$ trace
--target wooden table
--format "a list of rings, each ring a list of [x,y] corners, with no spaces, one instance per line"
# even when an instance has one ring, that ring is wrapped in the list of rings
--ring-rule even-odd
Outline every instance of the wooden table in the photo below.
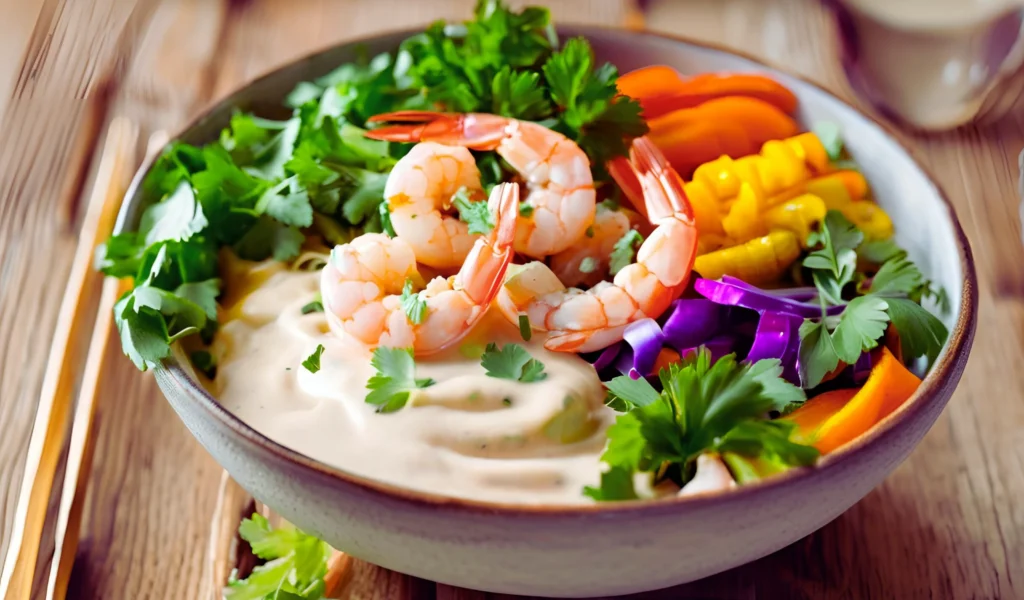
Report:
[[[176,129],[207,104],[256,75],[317,48],[367,33],[469,15],[471,0],[302,0],[3,0],[0,39],[0,339],[0,556],[5,552],[46,355],[78,228],[74,205],[93,168],[91,157],[111,116],[124,114],[138,121],[144,137],[158,128]],[[652,597],[750,598],[757,597],[1024,598],[1024,433],[1024,259],[1016,190],[1016,157],[1024,145],[1024,115],[1017,114],[993,129],[973,129],[910,141],[952,197],[974,248],[980,281],[980,319],[973,359],[951,404],[915,453],[879,488],[836,521],[798,543],[750,565]],[[237,519],[247,500],[188,434],[147,374],[140,374],[113,348],[100,406],[98,444],[71,597],[114,599],[214,598],[228,565],[223,524]],[[650,3],[647,23],[650,28],[725,43],[814,78],[847,99],[850,95],[836,67],[830,21],[814,0],[664,0]],[[348,591],[352,598],[482,598],[487,596],[421,581],[359,563]],[[549,0],[560,21],[624,24],[634,8],[628,0]]]

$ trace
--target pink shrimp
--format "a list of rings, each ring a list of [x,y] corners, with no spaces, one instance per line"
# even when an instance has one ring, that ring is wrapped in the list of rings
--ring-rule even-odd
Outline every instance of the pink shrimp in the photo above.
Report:
[[[600,349],[620,340],[627,324],[642,318],[660,316],[685,289],[695,260],[698,236],[692,212],[678,176],[658,149],[644,137],[634,140],[630,153],[630,164],[642,187],[647,213],[655,229],[638,249],[635,262],[619,270],[612,282],[601,282],[586,291],[574,288],[564,289],[553,274],[540,262],[531,263],[514,284],[511,277],[498,297],[499,307],[508,319],[517,323],[520,314],[526,313],[533,328],[549,332],[544,346],[553,351],[584,352]]]
[[[594,219],[596,198],[589,160],[585,153],[576,143],[557,132],[538,124],[490,114],[448,114],[419,111],[404,111],[370,117],[372,122],[401,122],[406,124],[388,126],[368,131],[366,136],[374,139],[411,142],[430,141],[478,150],[494,150],[519,173],[529,191],[523,203],[528,209],[521,212],[516,232],[515,251],[531,257],[541,258],[563,251],[581,238]]]
[[[488,206],[494,216],[495,226],[489,234],[478,238],[458,273],[447,279],[438,277],[429,282],[420,294],[426,310],[413,316],[404,309],[401,294],[407,281],[422,281],[413,248],[406,240],[379,234],[365,234],[348,243],[334,248],[321,276],[321,295],[330,328],[339,337],[373,349],[378,346],[411,347],[419,355],[434,353],[460,340],[486,311],[496,296],[512,258],[518,206],[518,187],[512,184],[501,184],[492,191]]]

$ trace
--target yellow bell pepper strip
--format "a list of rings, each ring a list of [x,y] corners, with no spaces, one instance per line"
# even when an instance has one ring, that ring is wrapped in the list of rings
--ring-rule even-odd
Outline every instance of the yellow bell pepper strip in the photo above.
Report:
[[[916,391],[921,381],[902,364],[884,345],[876,352],[874,365],[865,384],[858,390],[839,390],[815,397],[785,418],[797,423],[800,437],[825,454],[833,451],[863,434],[899,407]],[[838,392],[845,392],[849,397],[845,398]]]
[[[763,209],[762,205],[764,200],[763,194],[752,184],[745,181],[740,185],[739,192],[735,200],[729,208],[728,213],[721,221],[725,234],[731,238],[744,242],[765,234],[767,230],[764,223],[760,217]]]
[[[707,253],[737,245],[737,243],[726,236],[719,234],[701,232],[699,236],[697,250],[697,255],[699,256]]]
[[[814,132],[806,132],[786,139],[781,141],[787,144],[802,161],[809,165],[813,172],[817,174],[825,173],[828,169],[830,163],[828,153],[821,141]]]
[[[734,246],[714,251],[697,257],[693,269],[706,279],[717,279],[724,275],[731,275],[753,284],[769,283],[779,278],[800,255],[800,245],[792,231],[774,231],[765,236]]]
[[[894,230],[892,221],[881,207],[869,200],[853,200],[842,177],[828,176],[815,179],[808,182],[805,187],[805,191],[821,198],[825,203],[827,210],[838,210],[864,233],[865,238],[869,240],[880,240],[892,237]]]
[[[715,195],[703,181],[693,181],[684,184],[683,188],[693,210],[695,221],[698,231],[701,236],[708,234],[725,234],[722,225],[719,204]]]
[[[820,198],[811,194],[804,194],[766,211],[764,221],[770,230],[783,229],[794,233],[802,247],[807,248],[806,244],[809,234],[814,226],[823,220],[827,211],[824,201]]]

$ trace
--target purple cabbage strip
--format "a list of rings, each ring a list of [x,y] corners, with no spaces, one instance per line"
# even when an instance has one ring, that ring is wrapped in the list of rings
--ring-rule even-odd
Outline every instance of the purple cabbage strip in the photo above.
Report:
[[[804,318],[795,315],[765,311],[761,316],[752,346],[745,360],[752,363],[765,359],[779,359],[783,368],[783,377],[789,382],[799,386],[801,382],[799,376],[798,363],[800,344],[799,330]]]
[[[815,287],[780,288],[778,289],[761,289],[736,277],[728,275],[723,275],[720,279],[724,282],[756,291],[759,291],[772,296],[781,297],[800,302],[808,302],[817,297],[818,293]]]
[[[761,312],[769,311],[794,315],[806,318],[813,318],[820,317],[822,311],[819,306],[800,302],[768,293],[748,284],[739,285],[735,283],[698,278],[694,284],[695,290],[703,296],[716,303],[730,306],[738,306]],[[827,307],[827,314],[834,315],[842,312],[843,306]]]
[[[596,371],[600,372],[612,365],[619,354],[622,347],[621,343],[617,342],[600,351],[592,363]]]
[[[654,319],[646,318],[630,323],[625,329],[623,335],[624,340],[632,349],[633,363],[628,375],[634,379],[651,374],[665,340],[662,329]]]
[[[673,302],[667,318],[662,328],[665,341],[669,346],[678,351],[697,346],[714,336],[719,330],[726,310],[721,306],[703,298],[681,299]]]
[[[854,385],[862,385],[868,377],[873,367],[873,363],[870,352],[862,352],[858,359],[852,367],[852,377]]]

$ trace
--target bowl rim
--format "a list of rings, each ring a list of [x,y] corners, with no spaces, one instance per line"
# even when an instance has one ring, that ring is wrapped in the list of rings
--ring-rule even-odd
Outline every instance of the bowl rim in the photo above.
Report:
[[[250,446],[264,454],[379,498],[437,510],[455,510],[469,513],[532,517],[557,517],[595,515],[604,517],[643,514],[652,516],[687,509],[698,509],[766,494],[784,486],[823,477],[850,463],[869,448],[898,433],[901,426],[938,402],[945,403],[954,390],[966,364],[975,333],[978,307],[977,279],[971,247],[948,195],[913,149],[907,146],[894,128],[839,97],[810,79],[747,53],[718,44],[666,33],[599,25],[570,24],[557,28],[584,35],[590,32],[632,37],[637,36],[655,37],[671,43],[739,57],[768,72],[785,75],[847,107],[878,128],[907,155],[935,189],[949,216],[957,244],[958,257],[964,278],[959,315],[950,333],[949,346],[933,366],[911,398],[867,432],[834,452],[824,456],[812,467],[795,468],[762,480],[735,488],[692,495],[584,504],[539,504],[509,503],[464,498],[417,490],[357,475],[310,457],[275,441],[256,430],[224,407],[178,362],[182,352],[177,350],[154,370],[166,372],[173,383],[210,418],[239,436]],[[384,38],[415,34],[423,28],[408,28],[381,32],[318,49],[271,69],[235,88],[233,92],[212,102],[176,131],[167,143],[177,140],[236,98],[241,91],[296,65],[344,47],[370,43]],[[135,206],[141,201],[141,184],[160,153],[151,153],[140,165],[127,189],[114,232],[123,232]],[[951,384],[952,388],[944,401],[941,392]]]

